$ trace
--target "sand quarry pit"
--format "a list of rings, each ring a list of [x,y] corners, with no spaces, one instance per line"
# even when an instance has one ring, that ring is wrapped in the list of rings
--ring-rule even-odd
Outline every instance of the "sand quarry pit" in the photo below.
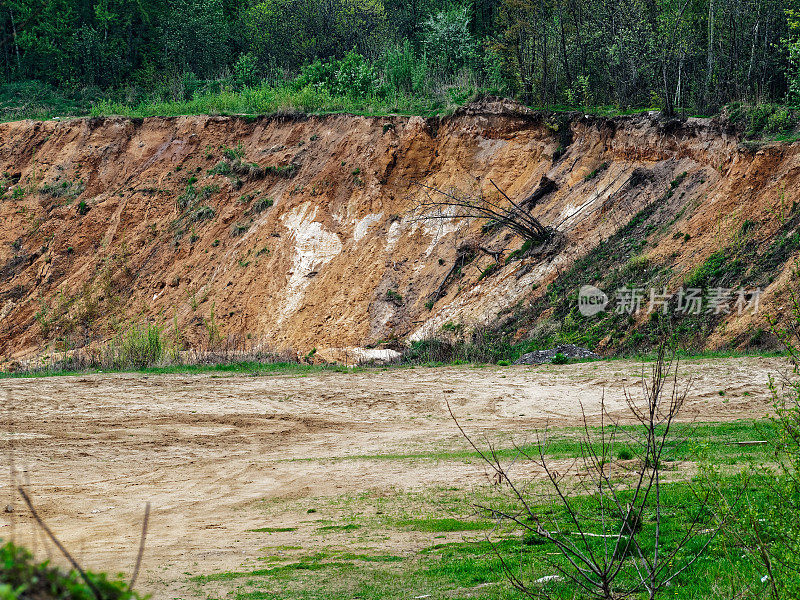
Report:
[[[522,437],[548,424],[554,427],[579,425],[582,405],[590,419],[597,419],[603,395],[609,411],[623,415],[625,387],[635,394],[643,363],[622,360],[560,366],[415,368],[261,376],[218,374],[180,375],[108,374],[0,381],[4,397],[3,472],[13,470],[28,488],[41,515],[86,568],[129,573],[134,563],[145,502],[152,502],[151,523],[138,588],[156,599],[208,596],[189,581],[191,576],[254,566],[267,547],[304,547],[319,542],[319,522],[335,523],[348,506],[336,499],[360,497],[360,511],[369,512],[373,499],[420,493],[446,485],[465,490],[487,484],[487,472],[480,462],[452,455],[467,448],[447,412],[448,400],[470,433]],[[691,393],[682,417],[703,422],[761,418],[771,410],[766,387],[768,376],[787,370],[782,358],[692,359],[681,364],[682,379],[691,379]],[[10,476],[2,477],[2,505],[10,504],[14,511],[0,514],[0,537],[15,540],[63,565],[63,559],[35,528],[30,514],[12,490]],[[357,541],[365,547],[402,553],[430,545],[432,535],[421,532],[399,532]],[[325,543],[346,546],[352,542],[351,532],[331,530]],[[265,533],[251,530],[268,527],[288,530]]]

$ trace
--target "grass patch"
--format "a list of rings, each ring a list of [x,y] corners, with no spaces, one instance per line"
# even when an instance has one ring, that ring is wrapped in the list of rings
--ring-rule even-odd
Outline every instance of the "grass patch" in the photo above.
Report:
[[[491,529],[497,524],[486,521],[473,521],[461,520],[453,518],[425,518],[421,519],[410,519],[397,521],[397,526],[417,531],[434,533],[466,531],[481,531]]]
[[[248,529],[247,532],[266,533],[271,533],[292,532],[297,530],[297,527],[261,527],[263,528]]]
[[[742,445],[738,443],[759,440],[774,440],[776,435],[775,427],[770,420],[746,420],[727,423],[673,423],[667,446],[671,460],[682,461],[709,460],[718,464],[741,464],[752,458],[761,462],[770,462],[770,445]],[[471,462],[480,460],[480,455],[473,450],[443,450],[405,453],[361,454],[325,459],[334,461],[363,460],[409,462],[421,460]],[[543,450],[546,457],[553,459],[567,459],[580,457],[584,430],[580,427],[568,428],[555,428],[548,430]],[[531,456],[539,456],[538,436],[546,432],[534,431],[524,432],[528,440],[518,440],[518,446],[504,445],[502,436],[495,450],[497,458],[508,461],[521,459],[520,451]],[[435,531],[423,527],[474,525],[476,529],[489,528],[491,523],[472,521],[456,521],[432,518],[422,520],[406,519],[398,522],[398,526],[415,528],[417,523],[420,531]],[[624,461],[634,457],[637,449],[626,442],[636,431],[636,427],[624,425],[616,429],[617,440],[613,457]],[[589,431],[596,438],[599,434],[599,428],[590,426]],[[286,459],[292,461],[317,461],[312,458]],[[471,529],[454,529],[451,531],[466,531]],[[516,439],[522,434],[517,432]]]
[[[315,365],[309,365],[291,362],[267,362],[247,361],[216,364],[198,364],[190,365],[180,364],[146,368],[69,370],[48,369],[14,372],[0,372],[0,379],[13,378],[29,378],[84,375],[90,374],[127,373],[137,373],[154,375],[167,374],[231,373],[258,376],[259,375],[270,375],[295,374],[304,375],[326,371],[345,373],[356,372],[358,368],[331,364]]]
[[[509,586],[498,553],[507,567],[535,589],[543,589],[534,583],[536,579],[557,573],[556,566],[566,566],[551,543],[534,543],[517,529],[501,528],[490,539],[466,539],[454,542],[435,543],[436,534],[444,532],[477,531],[491,527],[492,523],[454,519],[409,519],[414,531],[430,534],[430,544],[405,556],[366,553],[326,548],[307,550],[308,554],[282,557],[285,563],[262,569],[235,571],[192,577],[198,594],[211,597],[298,599],[304,598],[381,600],[387,598],[426,596],[437,599],[470,597],[486,600],[515,600],[528,597]],[[669,597],[681,600],[714,597],[715,590],[741,589],[742,583],[759,587],[762,574],[753,558],[721,536],[710,544],[702,558],[691,569],[679,574],[669,592]],[[665,509],[662,519],[662,538],[670,543],[682,536],[688,526],[681,508],[692,502],[694,496],[689,481],[663,485]],[[469,499],[461,489],[454,488],[428,498],[427,511],[441,510],[442,504],[468,510]],[[758,508],[765,503],[767,494],[755,478],[748,487],[749,498]],[[736,476],[718,478],[717,483],[726,497],[733,497],[740,482]],[[544,588],[550,597],[576,597],[571,586],[556,583]],[[363,519],[365,534],[382,535],[385,531],[385,522]],[[589,498],[578,497],[577,502],[581,510],[590,511],[597,504]],[[621,579],[631,585],[635,580],[635,571],[628,565]],[[539,507],[553,517],[565,517],[558,507]],[[713,515],[709,512],[700,522],[701,527],[713,526]],[[651,514],[643,524],[643,532],[654,527]],[[695,546],[672,558],[677,562],[689,555]],[[405,505],[405,497],[387,500]],[[703,544],[708,536],[700,536],[695,544]],[[466,523],[482,524],[482,528],[467,527]],[[361,508],[344,501],[353,511]],[[707,424],[712,430],[724,424]],[[597,550],[602,551],[602,542],[599,538]]]
[[[342,525],[328,525],[319,527],[316,531],[323,532],[349,531],[353,531],[361,528],[361,524],[352,523]]]

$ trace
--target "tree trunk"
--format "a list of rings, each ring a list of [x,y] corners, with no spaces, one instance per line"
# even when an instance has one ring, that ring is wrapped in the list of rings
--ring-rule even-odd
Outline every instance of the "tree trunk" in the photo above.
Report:
[[[21,63],[19,47],[17,41],[17,35],[16,26],[14,18],[13,11],[9,8],[9,13],[11,18],[12,30],[13,37],[16,54],[18,70],[21,72]]]
[[[715,103],[711,103],[710,92],[713,69],[713,55],[714,33],[714,0],[709,0],[708,25],[707,48],[707,59],[705,89],[705,101],[707,106],[711,106]]]

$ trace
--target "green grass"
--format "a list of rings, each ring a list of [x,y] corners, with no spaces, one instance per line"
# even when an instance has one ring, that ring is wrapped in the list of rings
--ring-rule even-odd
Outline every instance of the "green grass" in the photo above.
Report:
[[[348,113],[368,116],[394,114],[433,116],[452,110],[452,106],[440,99],[400,96],[383,99],[373,95],[365,98],[356,98],[349,96],[333,96],[323,88],[312,85],[299,89],[289,84],[275,86],[263,85],[238,91],[207,92],[196,95],[192,100],[150,102],[143,102],[133,105],[104,100],[95,103],[90,111],[92,116],[119,115],[133,117],[170,116],[207,114],[214,115],[265,115],[295,111],[299,113],[324,114],[329,113]]]
[[[237,115],[245,117],[291,113],[322,114],[345,113],[369,116],[405,115],[432,117],[452,113],[454,109],[484,93],[494,94],[494,90],[481,90],[467,87],[427,94],[390,94],[383,96],[373,93],[361,98],[349,96],[332,95],[324,87],[313,85],[299,87],[298,83],[289,81],[272,85],[264,83],[237,91],[229,89],[204,89],[189,100],[148,99],[135,103],[120,102],[118,93],[104,93],[96,89],[72,90],[57,88],[37,80],[0,84],[0,122],[27,119],[45,120],[55,117],[108,116],[117,115],[135,117],[195,115]],[[556,114],[577,112],[604,117],[624,116],[645,113],[656,108],[621,108],[609,105],[581,106],[546,105],[530,107],[536,110]],[[792,133],[782,132],[771,137],[777,140],[790,142],[795,139]]]
[[[428,544],[419,548],[419,540],[410,546],[413,550],[402,555],[352,551],[338,548],[309,548],[282,556],[270,556],[269,561],[283,561],[268,568],[239,570],[193,576],[191,580],[197,594],[208,598],[343,599],[364,599],[409,598],[428,595],[434,599],[470,597],[491,600],[521,599],[525,596],[511,588],[505,577],[504,565],[536,590],[535,579],[559,572],[555,568],[568,566],[551,543],[534,541],[517,528],[501,526],[487,541],[485,527],[467,529],[463,520],[430,518],[411,519],[416,535],[428,534]],[[701,559],[690,569],[678,576],[666,597],[681,600],[716,597],[715,591],[742,589],[743,585],[760,586],[760,568],[752,555],[731,544],[731,539],[721,536],[712,542]],[[667,549],[680,539],[687,528],[696,485],[686,481],[663,485],[662,542]],[[446,496],[429,496],[427,510],[440,511],[447,499],[446,509],[469,511],[470,494],[453,487]],[[371,521],[363,517],[364,529],[374,534],[377,546],[396,528],[407,530],[406,522]],[[749,500],[760,510],[768,501],[768,491],[755,477],[747,486]],[[716,480],[725,498],[734,503],[743,480],[733,475]],[[597,505],[590,497],[574,497],[575,507],[589,519],[590,529],[601,525],[590,520]],[[676,564],[686,561],[709,538],[709,534],[702,534],[674,558]],[[575,590],[566,583],[548,585],[547,591],[555,597],[574,597]],[[630,561],[620,577],[623,587],[637,581],[635,572]],[[548,519],[566,519],[566,513],[558,507],[536,507],[547,510]],[[652,531],[654,513],[646,513],[643,532]],[[713,527],[713,516],[710,512],[701,516],[701,527]],[[456,533],[466,537],[437,541],[443,533]],[[387,501],[402,504],[405,500],[402,495]],[[598,540],[595,551],[602,551],[602,541]],[[362,505],[350,507],[360,511]]]
[[[497,521],[475,506],[514,507],[507,486],[461,482],[456,477],[451,484],[393,491],[371,490],[339,497],[266,500],[255,508],[280,522],[283,514],[304,514],[311,507],[323,520],[301,524],[296,532],[288,532],[296,546],[263,547],[269,566],[198,575],[190,579],[197,595],[208,598],[343,599],[382,599],[430,595],[434,599],[477,597],[486,600],[516,600],[526,597],[507,584],[503,565],[536,589],[535,579],[553,574],[567,565],[553,544],[533,537],[508,521]],[[724,498],[738,515],[745,507],[759,519],[769,516],[770,489],[768,480],[774,461],[774,445],[739,446],[737,442],[759,440],[775,441],[777,433],[771,421],[742,420],[724,423],[674,423],[665,451],[662,522],[663,549],[671,548],[686,531],[701,489],[713,489],[713,507]],[[665,598],[684,600],[712,597],[731,597],[746,587],[762,591],[762,572],[756,556],[737,541],[739,523],[731,523],[725,534],[715,539],[693,567],[677,577]],[[433,448],[427,451],[347,457],[340,460],[391,460],[418,468],[418,460],[482,463],[476,452],[466,450],[462,448]],[[554,461],[581,457],[582,428],[551,429],[545,455]],[[600,518],[596,496],[573,495],[573,502],[591,532],[600,533],[610,525]],[[544,504],[544,497],[532,496],[535,510],[548,524],[558,520],[565,535],[574,529],[560,504]],[[518,431],[494,439],[498,457],[506,464],[520,465],[525,462],[512,442],[527,433]],[[628,426],[617,429],[618,440],[612,450],[617,460],[636,459],[637,447],[627,438],[636,428]],[[707,531],[674,557],[675,565],[687,560],[710,538]],[[554,583],[545,590],[553,597],[575,598],[575,589],[564,583]],[[713,529],[716,523],[713,510],[701,511],[699,530]],[[637,581],[631,561],[620,574],[623,588]],[[655,530],[654,510],[645,511],[642,537]],[[536,445],[523,443],[522,450],[538,457]],[[340,532],[348,535],[327,539],[323,532]],[[545,489],[540,481],[525,489],[531,491]],[[602,538],[598,538],[593,551],[602,551]],[[696,465],[710,465],[711,470],[696,469]],[[589,428],[595,439],[601,430]]]
[[[296,531],[298,527],[263,527],[261,528],[249,529],[248,532],[265,533],[274,533],[289,532]]]
[[[772,451],[770,445],[739,445],[739,442],[774,440],[776,435],[773,423],[768,420],[745,420],[723,423],[674,423],[665,449],[669,460],[676,461],[690,461],[705,460],[720,465],[733,465],[742,464],[752,459],[768,463]],[[435,462],[444,461],[475,462],[483,460],[476,451],[469,449],[445,449],[416,452],[375,454],[359,454],[326,459],[326,461],[394,461],[398,462],[431,461]],[[585,433],[583,428],[555,428],[547,431],[546,442],[541,448],[545,456],[552,459],[580,458]],[[508,461],[521,459],[526,455],[537,459],[540,455],[539,436],[543,437],[544,431],[515,432],[514,439],[518,445],[513,445],[507,436],[497,436],[495,454],[500,459]],[[635,426],[624,425],[616,429],[616,440],[612,448],[613,458],[621,458],[618,453],[630,454],[635,458],[639,447],[629,442],[637,431]],[[433,531],[424,527],[434,527],[442,520],[441,526],[446,527],[451,524],[449,519],[426,519],[419,522],[420,530]],[[484,528],[485,523],[459,521],[451,523],[455,527],[466,524],[477,529]],[[600,427],[589,427],[589,433],[595,440],[599,439]],[[286,459],[290,462],[306,462],[319,460],[312,458]],[[403,525],[412,526],[414,522],[410,521]],[[520,438],[527,435],[527,440]]]
[[[331,525],[321,526],[316,530],[320,532],[353,531],[361,528],[361,524],[352,523],[347,524],[339,525]]]
[[[91,108],[91,102],[95,99],[91,91],[58,89],[40,81],[25,81],[10,83],[0,83],[0,122],[28,119],[46,120],[56,116],[81,116],[88,115]]]
[[[409,519],[399,520],[396,524],[400,527],[418,531],[433,533],[468,531],[479,531],[491,529],[497,524],[486,521],[471,521],[452,518],[422,518],[418,519]]]
[[[173,365],[156,367],[121,369],[96,369],[79,371],[57,370],[51,370],[47,369],[15,372],[0,372],[0,379],[9,378],[29,378],[84,375],[88,374],[129,373],[137,373],[153,375],[180,374],[229,373],[251,375],[270,375],[293,374],[305,375],[323,372],[333,372],[344,373],[355,372],[357,368],[331,364],[312,365],[290,362],[269,362],[248,361],[219,364]]]

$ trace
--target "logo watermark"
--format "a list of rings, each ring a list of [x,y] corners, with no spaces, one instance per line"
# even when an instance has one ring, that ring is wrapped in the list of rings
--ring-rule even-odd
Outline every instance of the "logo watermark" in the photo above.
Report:
[[[589,285],[585,285],[580,288],[578,297],[580,313],[585,316],[592,316],[604,311],[609,301],[608,296],[600,289],[594,286]]]
[[[763,291],[759,288],[749,290],[717,287],[705,289],[699,288],[680,288],[675,292],[667,292],[666,288],[620,288],[615,291],[612,302],[604,291],[594,286],[585,285],[580,288],[578,296],[578,309],[583,316],[592,316],[607,310],[619,314],[636,314],[643,311],[647,313],[661,312],[663,314],[673,313],[683,315],[716,314],[754,314],[759,311],[760,299]]]

